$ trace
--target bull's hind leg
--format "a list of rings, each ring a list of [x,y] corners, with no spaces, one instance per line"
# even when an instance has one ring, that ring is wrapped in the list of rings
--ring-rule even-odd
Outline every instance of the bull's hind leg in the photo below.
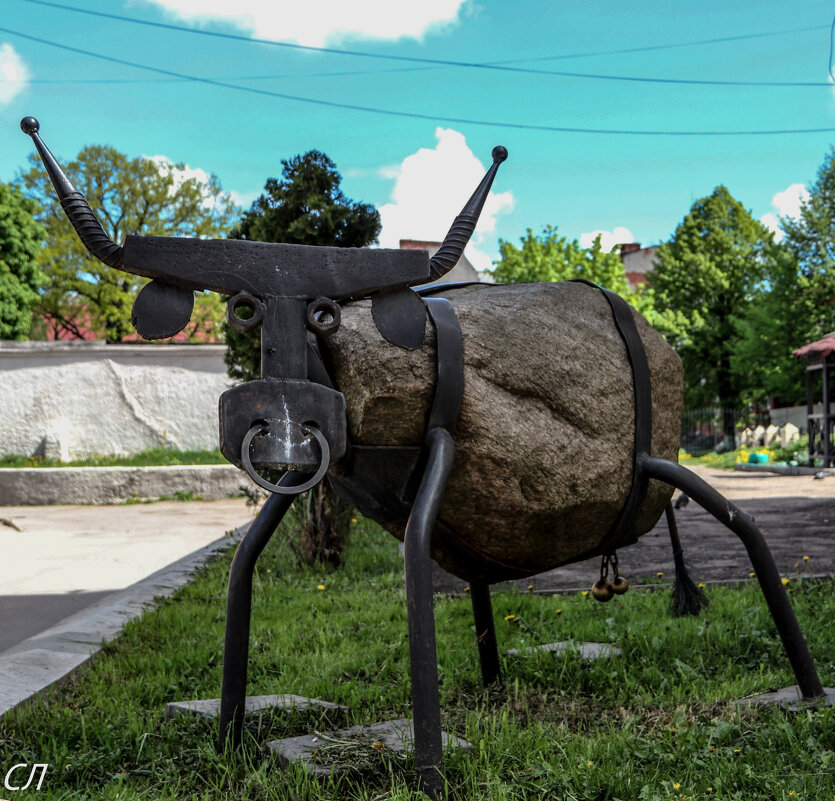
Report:
[[[433,428],[427,434],[426,441],[429,451],[427,465],[407,524],[405,536],[405,569],[416,767],[419,788],[435,798],[443,786],[443,762],[433,596],[432,567],[430,552],[431,536],[443,498],[455,453],[454,441],[444,428]]]
[[[497,644],[489,584],[482,582],[471,582],[470,590],[481,670],[484,685],[488,686],[501,678]]]
[[[266,501],[239,544],[232,562],[228,585],[226,626],[220,712],[218,750],[222,751],[227,744],[237,748],[241,742],[246,695],[252,584],[252,577],[256,561],[295,499],[295,495],[272,494]],[[282,486],[298,485],[308,478],[307,474],[287,473],[280,482]]]
[[[641,456],[637,464],[646,477],[658,479],[682,490],[739,537],[747,551],[796,678],[802,696],[807,699],[819,698],[826,695],[770,551],[762,535],[751,516],[740,510],[695,474],[680,465],[660,458]]]

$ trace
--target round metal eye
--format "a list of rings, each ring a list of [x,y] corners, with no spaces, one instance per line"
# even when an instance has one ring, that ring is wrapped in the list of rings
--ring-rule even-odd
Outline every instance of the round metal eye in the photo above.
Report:
[[[242,291],[227,300],[227,321],[231,327],[241,332],[247,332],[251,330],[262,322],[264,311],[263,302],[247,291]],[[237,311],[241,308],[247,308],[251,310],[251,315],[247,317],[240,317]]]
[[[339,305],[329,298],[320,297],[308,304],[306,314],[307,327],[316,335],[323,338],[328,337],[336,331],[341,321],[341,310]]]

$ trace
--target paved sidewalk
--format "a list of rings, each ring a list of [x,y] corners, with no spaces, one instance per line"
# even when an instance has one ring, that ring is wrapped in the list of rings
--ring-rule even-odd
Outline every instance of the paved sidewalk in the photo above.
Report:
[[[769,546],[782,575],[791,578],[798,574],[835,575],[835,476],[817,480],[810,476],[782,476],[766,473],[748,473],[696,467],[690,469],[746,512],[753,515]],[[694,580],[707,582],[748,580],[752,569],[745,550],[738,538],[691,500],[688,505],[676,513],[684,554]],[[618,552],[621,573],[633,584],[673,583],[674,567],[666,520],[663,515],[658,524],[635,544]],[[565,592],[588,589],[598,576],[600,561],[598,557],[512,583],[521,589],[539,592]],[[436,592],[460,592],[467,585],[437,568],[435,578]]]
[[[152,504],[0,507],[0,518],[15,524],[21,531],[0,523],[0,652],[118,591],[122,590],[216,540],[227,532],[238,528],[253,516],[242,497],[202,502],[157,502]]]

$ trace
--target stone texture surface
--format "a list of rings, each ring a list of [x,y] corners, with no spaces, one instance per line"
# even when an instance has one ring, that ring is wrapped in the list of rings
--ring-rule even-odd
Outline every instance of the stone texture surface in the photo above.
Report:
[[[242,485],[255,489],[255,483],[242,471],[231,465],[200,465],[196,466],[129,467],[13,468],[0,468],[0,506],[17,506],[63,504],[117,504],[125,500],[166,497],[173,497],[177,492],[188,493],[206,500],[212,500],[240,495]]]
[[[347,741],[354,743],[377,743],[384,747],[397,752],[408,751],[412,749],[414,738],[413,722],[407,719],[400,719],[369,725],[363,725],[324,734],[317,734],[282,739],[268,743],[268,747],[285,767],[299,760],[307,770],[315,775],[322,776],[331,775],[339,771],[325,761],[319,759],[320,749]],[[442,743],[444,748],[451,746],[464,749],[471,749],[471,744],[459,737],[442,732]]]
[[[607,643],[587,642],[554,642],[521,649],[511,649],[505,652],[507,656],[517,656],[521,654],[533,654],[539,652],[549,652],[561,656],[567,653],[577,652],[582,659],[589,660],[618,656],[622,653],[617,647]]]
[[[756,705],[775,705],[785,707],[788,711],[795,712],[835,705],[835,688],[824,688],[825,697],[817,699],[803,699],[797,684],[776,690],[740,699],[736,703],[741,707]]]
[[[247,696],[245,703],[245,713],[252,713],[271,708],[305,710],[313,707],[346,710],[350,708],[329,702],[291,694]],[[166,717],[170,719],[179,715],[200,715],[215,718],[220,716],[221,698],[212,699],[194,700],[171,702],[166,705]]]
[[[631,485],[634,435],[634,400],[630,366],[607,301],[599,291],[578,283],[458,287],[442,294],[452,301],[462,327],[465,369],[463,405],[456,434],[456,459],[440,517],[467,544],[501,562],[533,573],[554,568],[596,547],[616,520]],[[388,344],[374,326],[368,300],[345,306],[340,329],[323,344],[338,385],[347,397],[350,436],[355,443],[370,445],[420,445],[434,388],[435,367],[434,329],[428,324],[425,345],[412,353]],[[678,356],[638,313],[634,313],[650,366],[653,401],[653,455],[677,460],[682,392],[682,370]],[[636,520],[642,534],[655,525],[672,490],[653,481]],[[449,571],[468,578],[468,569],[436,546],[432,556]],[[404,527],[396,521],[379,521],[401,539]]]
[[[39,455],[65,460],[92,455],[130,453],[146,448],[164,446],[182,449],[212,449],[218,446],[218,396],[233,383],[228,377],[223,360],[224,344],[108,344],[94,342],[0,342],[0,372],[2,376],[3,402],[0,406],[0,428],[3,432],[0,455]]]

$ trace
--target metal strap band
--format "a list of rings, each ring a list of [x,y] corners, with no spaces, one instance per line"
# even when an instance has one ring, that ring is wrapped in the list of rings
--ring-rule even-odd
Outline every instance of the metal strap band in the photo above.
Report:
[[[580,278],[579,282],[593,287],[601,292],[609,303],[617,329],[625,345],[633,379],[635,418],[633,470],[630,492],[617,520],[605,537],[596,551],[600,553],[612,552],[618,548],[634,543],[638,538],[635,529],[635,517],[646,493],[648,481],[639,467],[638,461],[642,455],[651,455],[652,417],[652,405],[650,372],[645,350],[636,326],[631,307],[616,293]]]
[[[461,330],[452,303],[444,298],[426,298],[426,304],[436,331],[437,377],[434,397],[427,426],[427,431],[437,427],[445,428],[452,435],[460,412],[463,393],[463,347]]]

